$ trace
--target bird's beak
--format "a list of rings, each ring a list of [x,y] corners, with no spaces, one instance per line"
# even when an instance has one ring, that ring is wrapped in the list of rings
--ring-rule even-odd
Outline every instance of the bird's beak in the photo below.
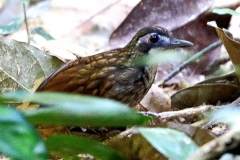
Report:
[[[170,43],[169,48],[184,47],[188,47],[193,45],[194,44],[190,42],[185,40],[177,39],[173,38],[175,39],[172,39]]]

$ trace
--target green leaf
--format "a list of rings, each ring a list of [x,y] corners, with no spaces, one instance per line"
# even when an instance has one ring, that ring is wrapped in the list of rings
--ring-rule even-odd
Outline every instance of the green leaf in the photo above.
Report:
[[[1,76],[0,85],[0,92],[14,91],[17,90],[24,89],[29,91],[33,88],[35,80],[42,78],[47,76],[57,69],[63,64],[58,58],[50,56],[37,48],[26,43],[8,39],[0,37],[0,78]]]
[[[28,3],[29,0],[19,0],[23,3]]]
[[[36,110],[32,110],[24,111],[28,120],[34,124],[42,124],[63,125],[72,126],[70,125],[87,126],[122,126],[141,125],[145,123],[149,118],[137,113],[122,103],[104,98],[101,98],[83,95],[72,94],[62,93],[44,92],[32,94],[24,92],[17,92],[15,93],[6,93],[3,97],[7,98],[11,98],[19,100],[25,100],[33,102],[40,103],[45,105],[49,105],[49,107],[43,107]]]
[[[211,116],[214,121],[214,122],[218,123],[219,122],[223,122],[239,130],[240,130],[240,123],[239,125],[240,117],[240,110],[239,108],[234,106],[235,107],[232,107],[220,109],[211,113]]]
[[[38,34],[39,35],[46,39],[47,41],[50,40],[54,40],[54,38],[41,27],[36,27],[38,28],[34,28],[32,31],[32,33]]]
[[[0,34],[3,35],[10,34],[16,31],[20,28],[21,28],[22,24],[22,20],[17,19],[13,21],[12,22],[12,23],[8,25],[0,25]]]
[[[1,130],[0,137],[0,151],[7,156],[8,156],[15,159],[22,160],[45,160],[47,159],[47,155],[46,150],[44,143],[39,135],[31,124],[25,120],[23,116],[18,112],[12,108],[1,105],[0,106],[0,126]]]
[[[96,158],[99,158],[103,160],[122,160],[126,159],[121,156],[115,151],[112,148],[105,146],[99,142],[92,140],[74,136],[60,135],[56,135],[58,136],[53,136],[47,139],[46,142],[47,147],[50,153],[59,157],[64,158],[68,158],[68,160],[71,156],[72,158],[77,157],[77,155],[81,153],[90,154]]]
[[[151,143],[153,147],[157,149],[160,152],[166,157],[172,160],[181,160],[185,159],[191,155],[198,148],[196,144],[185,134],[181,132],[172,129],[162,128],[139,128],[140,133]]]
[[[180,61],[184,59],[183,52],[182,54],[180,53],[184,51],[177,51],[173,49],[163,50],[159,50],[155,49],[157,50],[153,50],[151,54],[145,55],[135,58],[133,62],[135,66],[143,66],[147,64],[154,65],[156,65],[160,63],[165,63],[170,61],[172,62],[176,62]],[[158,53],[161,52],[161,54]]]
[[[227,8],[215,8],[215,10],[214,8],[212,12],[215,13],[220,14],[218,15],[229,14],[235,16],[239,16],[240,14],[240,13],[237,12],[231,9]]]

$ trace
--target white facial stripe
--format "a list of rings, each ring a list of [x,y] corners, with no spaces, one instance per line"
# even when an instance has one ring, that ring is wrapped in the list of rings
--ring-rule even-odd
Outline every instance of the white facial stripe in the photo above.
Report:
[[[167,43],[171,41],[170,40],[169,37],[163,36],[158,37],[163,41]]]
[[[148,53],[149,53],[149,55],[155,54],[159,54],[158,53],[164,50],[164,48],[156,47],[158,48],[151,48]]]

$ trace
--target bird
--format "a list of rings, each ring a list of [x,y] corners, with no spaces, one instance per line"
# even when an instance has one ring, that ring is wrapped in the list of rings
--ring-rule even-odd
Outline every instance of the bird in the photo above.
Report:
[[[75,60],[64,65],[44,80],[36,90],[38,92],[64,92],[81,94],[94,96],[98,96],[115,100],[126,104],[131,107],[136,106],[144,97],[154,82],[155,77],[157,70],[157,64],[150,64],[146,61],[141,65],[135,65],[135,62],[139,57],[149,55],[157,51],[157,54],[161,54],[163,50],[181,47],[188,47],[193,45],[191,42],[175,38],[171,32],[164,28],[159,26],[155,26],[151,27],[145,27],[139,30],[125,47],[100,53],[87,57],[82,57]]]

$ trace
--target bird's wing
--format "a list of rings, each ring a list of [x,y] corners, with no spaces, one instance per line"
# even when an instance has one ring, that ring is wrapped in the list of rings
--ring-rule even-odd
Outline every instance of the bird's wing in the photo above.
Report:
[[[100,54],[97,54],[89,57],[81,58],[78,59],[63,66],[56,71],[44,80],[40,86],[38,87],[37,91],[60,91],[69,92],[73,91],[78,87],[73,85],[75,80],[76,84],[76,85],[80,85],[87,81],[89,76],[94,72],[96,72],[93,70],[98,70],[103,67],[107,65],[107,60],[112,58],[113,57],[111,53],[113,53],[113,54],[118,52],[118,50],[113,50],[113,51]],[[116,61],[112,61],[113,64]],[[74,87],[72,88],[67,88],[69,87]]]
[[[83,61],[76,61],[62,67],[46,79],[44,81],[39,87],[36,91],[51,91],[68,92],[72,92],[86,94],[97,95],[102,96],[107,95],[110,97],[117,93],[125,92],[133,90],[132,86],[140,84],[142,81],[142,75],[141,70],[135,68],[131,68],[117,65],[103,65],[105,64],[99,65],[98,63],[97,67],[92,63],[87,63]]]
[[[73,62],[65,65],[59,69],[43,81],[43,83],[38,87],[37,91],[50,91],[71,92],[87,92],[93,89],[96,85],[100,84],[100,82],[103,78],[108,76],[108,74],[111,70],[115,70],[115,67],[107,67],[109,66],[104,67],[100,65],[99,64],[97,68],[94,63],[88,63],[86,60],[82,59],[84,60],[79,59],[79,60]]]
[[[143,97],[145,95],[149,88],[147,83],[149,83],[150,82],[146,81],[147,75],[145,75],[141,68],[123,68],[120,70],[118,70],[114,72],[114,76],[115,76],[114,80],[109,80],[103,83],[111,83],[112,85],[108,89],[104,89],[103,91],[100,90],[104,97],[112,98],[120,101],[124,103],[128,104],[132,106],[136,105]]]

